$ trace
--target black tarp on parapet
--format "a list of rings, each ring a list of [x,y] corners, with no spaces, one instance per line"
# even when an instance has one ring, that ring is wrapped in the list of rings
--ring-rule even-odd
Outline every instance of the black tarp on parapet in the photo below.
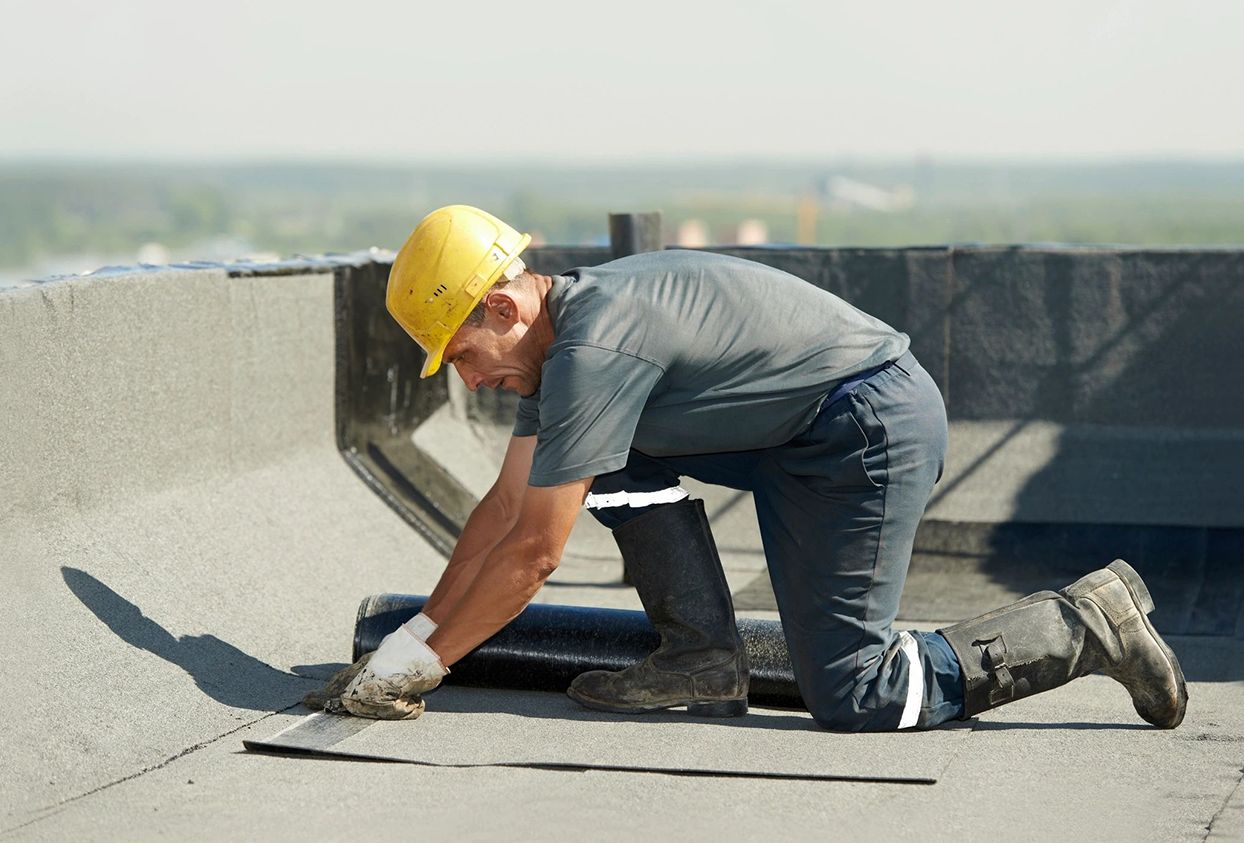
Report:
[[[901,249],[739,247],[718,250],[773,265],[839,295],[911,335],[913,350],[944,392],[954,438],[972,435],[973,425],[995,425],[997,442],[939,485],[933,509],[973,487],[978,499],[989,499],[992,482],[1009,480],[1018,467],[1026,480],[1009,490],[1005,516],[981,516],[969,505],[957,516],[922,526],[917,549],[946,558],[972,558],[991,576],[1020,590],[1098,566],[1114,555],[1127,556],[1144,573],[1178,586],[1178,598],[1167,602],[1171,630],[1235,630],[1244,587],[1235,575],[1244,538],[1244,372],[1244,251],[1047,246],[935,246]],[[379,259],[369,265],[339,267],[339,434],[345,457],[402,515],[447,552],[474,499],[451,474],[417,451],[410,434],[446,397],[445,376],[418,381],[421,353],[384,313],[383,290],[389,265]],[[609,260],[608,247],[542,248],[525,255],[535,271],[550,273]],[[470,397],[472,417],[508,425],[516,399],[482,390]],[[1046,437],[1043,449],[1025,444],[1035,430]]]

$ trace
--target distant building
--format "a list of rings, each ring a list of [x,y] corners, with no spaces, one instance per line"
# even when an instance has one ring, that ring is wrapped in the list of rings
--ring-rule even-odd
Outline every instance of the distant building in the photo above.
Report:
[[[741,222],[738,226],[735,241],[739,245],[760,245],[769,242],[769,234],[767,224],[761,219],[748,219]]]
[[[692,218],[679,224],[676,234],[676,245],[687,248],[702,248],[710,245],[710,241],[708,228],[703,220]]]
[[[138,250],[136,254],[136,259],[139,264],[156,265],[166,265],[170,263],[170,252],[164,245],[158,242],[146,242]]]
[[[832,211],[845,212],[858,209],[886,212],[894,212],[906,210],[913,206],[915,197],[914,192],[909,185],[901,185],[892,189],[884,188],[841,175],[828,178],[825,184],[825,193],[829,207]]]

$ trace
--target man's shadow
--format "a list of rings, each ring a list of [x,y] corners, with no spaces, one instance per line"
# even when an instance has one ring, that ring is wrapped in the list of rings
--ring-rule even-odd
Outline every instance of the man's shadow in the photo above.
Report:
[[[134,605],[93,576],[76,568],[62,567],[62,575],[71,592],[101,621],[126,643],[152,653],[187,672],[206,695],[227,706],[258,711],[273,711],[289,707],[341,665],[301,665],[293,667],[294,673],[277,670],[213,635],[174,636]]]

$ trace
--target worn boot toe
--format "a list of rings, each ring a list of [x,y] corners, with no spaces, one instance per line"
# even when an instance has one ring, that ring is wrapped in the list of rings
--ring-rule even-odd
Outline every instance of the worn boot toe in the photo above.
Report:
[[[1181,723],[1185,715],[1188,696],[1186,682],[1178,659],[1153,626],[1147,615],[1153,608],[1153,600],[1139,575],[1125,561],[1117,560],[1107,567],[1120,579],[1136,612],[1122,621],[1118,629],[1123,657],[1118,663],[1105,669],[1105,673],[1125,686],[1131,695],[1135,709],[1144,720],[1161,728],[1174,728]]]
[[[683,706],[693,715],[718,717],[743,715],[747,710],[746,668],[736,656],[729,663],[694,672],[661,670],[654,665],[651,658],[621,671],[592,671],[579,675],[566,691],[571,698],[588,708],[616,713],[641,713]]]

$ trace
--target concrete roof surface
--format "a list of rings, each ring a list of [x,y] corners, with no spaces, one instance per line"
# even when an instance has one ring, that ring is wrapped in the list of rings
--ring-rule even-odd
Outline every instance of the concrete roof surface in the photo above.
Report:
[[[106,279],[74,279],[0,293],[0,405],[0,520],[5,559],[0,569],[0,658],[6,666],[1,697],[0,838],[18,840],[358,839],[372,836],[467,839],[656,839],[1185,840],[1244,838],[1244,640],[1182,636],[1171,639],[1192,682],[1187,720],[1176,731],[1153,730],[1138,720],[1122,687],[1099,675],[1001,709],[957,729],[893,735],[831,735],[788,713],[759,712],[732,724],[703,724],[672,713],[645,720],[581,715],[562,696],[450,689],[430,695],[423,720],[371,727],[362,734],[372,747],[488,761],[518,750],[552,761],[582,759],[586,753],[762,771],[799,768],[863,775],[929,776],[931,785],[477,767],[466,768],[266,756],[243,751],[242,740],[267,738],[306,714],[298,701],[349,657],[355,611],[362,596],[383,591],[428,593],[444,560],[349,469],[333,441],[332,276],[326,272],[257,279],[189,269]],[[538,599],[559,603],[639,608],[634,591],[619,584],[620,562],[608,534],[584,516],[561,566]],[[728,493],[703,489],[734,589],[752,582],[763,569],[750,513]]]

